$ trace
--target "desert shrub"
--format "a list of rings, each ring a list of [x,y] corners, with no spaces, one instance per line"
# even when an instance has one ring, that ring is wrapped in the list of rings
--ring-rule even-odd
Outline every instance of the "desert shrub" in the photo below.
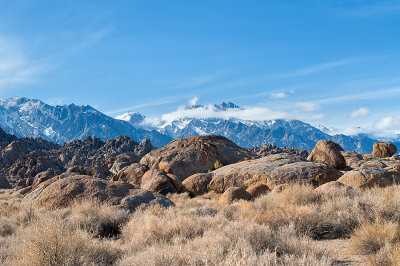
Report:
[[[167,209],[162,212],[158,211],[156,212],[151,208],[144,210],[140,210],[135,213],[130,221],[126,224],[122,230],[122,237],[126,240],[124,241],[130,242],[132,250],[137,250],[144,246],[148,246],[160,243],[169,243],[176,237],[180,236],[186,238],[193,238],[202,235],[206,229],[211,225],[211,219],[208,217],[202,217],[191,215],[184,215],[184,211],[176,209]]]
[[[210,226],[207,227],[202,234],[195,235],[175,234],[168,242],[162,241],[153,242],[153,245],[144,245],[138,246],[130,252],[126,252],[124,258],[117,264],[122,265],[234,265],[300,265],[330,265],[330,257],[324,252],[311,248],[310,241],[307,237],[297,238],[293,227],[287,227],[277,231],[265,226],[256,224],[250,224],[245,221],[229,221],[219,214],[219,217],[208,217]],[[131,230],[129,237],[134,237]],[[163,219],[169,219],[169,216],[164,216]],[[313,262],[308,264],[304,261]]]
[[[350,239],[350,249],[353,253],[361,255],[367,255],[376,254],[387,244],[391,246],[399,241],[400,239],[399,227],[397,223],[389,222],[376,222],[371,224],[364,224],[357,228],[352,235]]]
[[[207,206],[203,207],[206,214],[199,215],[199,207],[189,209],[186,204],[186,208],[171,208],[154,211],[150,208],[136,212],[122,230],[122,239],[126,255],[119,261],[119,265],[225,265],[236,265],[240,263],[251,265],[269,264],[274,265],[278,264],[295,265],[302,261],[314,261],[314,265],[329,264],[330,258],[325,252],[310,248],[311,239],[304,236],[300,237],[296,234],[295,226],[283,226],[279,228],[274,228],[240,219],[228,219],[224,213]],[[239,209],[252,204],[248,202],[239,202],[229,206],[230,211],[239,213]]]
[[[360,196],[360,201],[364,206],[365,211],[362,215],[362,217],[370,222],[372,222],[377,219],[396,222],[400,223],[400,186],[389,186],[391,187],[381,188],[378,187],[364,191]]]
[[[115,236],[120,233],[120,227],[124,224],[129,220],[129,215],[128,211],[121,209],[117,208],[106,203],[101,203],[97,201],[91,200],[80,201],[74,202],[69,210],[67,218],[69,223],[79,226],[82,229],[86,231],[101,237],[106,237]]]
[[[88,265],[86,264],[108,265],[117,259],[117,252],[104,243],[100,243],[85,232],[76,227],[72,227],[62,219],[53,216],[49,214],[45,214],[34,222],[26,227],[21,229],[17,234],[17,240],[15,244],[15,248],[12,259],[14,264],[23,265]]]
[[[307,235],[312,236],[316,235],[319,223],[320,223],[320,213],[318,209],[318,195],[311,186],[295,184],[297,185],[290,186],[280,193],[269,193],[260,197],[252,203],[242,203],[239,209],[241,217],[257,223],[270,226],[271,228],[278,229],[286,226],[293,225],[296,230],[296,235]]]
[[[0,237],[2,237],[10,235],[14,233],[14,227],[10,218],[6,217],[1,217],[0,215]]]
[[[40,215],[41,217],[41,210],[35,208],[31,205],[25,205],[21,207],[20,211],[14,214],[10,217],[17,228],[18,227],[25,227],[37,220]]]

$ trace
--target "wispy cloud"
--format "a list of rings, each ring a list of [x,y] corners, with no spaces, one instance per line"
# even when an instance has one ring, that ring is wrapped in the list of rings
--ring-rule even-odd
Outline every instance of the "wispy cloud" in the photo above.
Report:
[[[353,7],[346,7],[342,6],[339,8],[342,14],[346,16],[357,18],[369,17],[379,15],[398,14],[400,11],[400,1],[394,0],[395,1],[389,0],[391,1],[377,1],[374,3],[368,3],[366,0],[366,4]]]
[[[23,50],[18,40],[8,37],[0,36],[0,87],[2,89],[34,82],[38,75],[47,69],[48,65],[44,64],[43,62],[39,62],[29,59]]]
[[[168,104],[174,102],[174,100],[168,99],[161,99],[161,100],[149,102],[132,106],[119,109],[105,112],[105,114],[110,115],[112,115],[125,112],[134,111],[144,108],[154,106],[158,106]]]
[[[352,64],[359,63],[365,59],[359,58],[349,58],[351,59],[347,59],[329,62],[322,63],[313,65],[295,70],[284,73],[283,73],[272,75],[269,77],[275,79],[289,78],[301,76],[309,75],[324,71],[338,67],[347,65]]]
[[[364,107],[362,107],[358,109],[351,112],[350,114],[350,118],[356,118],[366,116],[369,114],[369,109]]]
[[[271,93],[270,96],[271,99],[282,99],[287,97],[287,94],[283,92],[279,92],[275,93]]]
[[[316,100],[314,102],[321,104],[330,104],[339,102],[350,101],[366,100],[370,99],[381,98],[389,96],[392,96],[400,94],[400,87],[392,87],[394,88],[378,89],[371,91],[363,92],[355,94],[350,94],[338,96],[329,97]]]
[[[197,96],[192,98],[191,98],[188,103],[189,103],[190,106],[196,105],[199,98]]]
[[[145,108],[155,106],[159,106],[168,104],[176,102],[183,99],[191,97],[187,94],[181,94],[179,95],[175,95],[172,97],[161,98],[150,102],[147,102],[127,107],[122,108],[120,109],[108,111],[104,112],[105,114],[110,115],[120,114],[125,112],[136,111]],[[190,99],[193,100],[193,99],[194,98]]]
[[[321,108],[319,104],[311,102],[298,102],[294,105],[298,108],[304,111],[306,111],[308,112],[317,110]]]

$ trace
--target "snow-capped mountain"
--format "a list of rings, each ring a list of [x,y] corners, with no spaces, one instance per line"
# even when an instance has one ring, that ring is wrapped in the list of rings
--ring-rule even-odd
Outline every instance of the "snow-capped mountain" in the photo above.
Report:
[[[298,120],[278,120],[256,121],[246,120],[234,118],[206,118],[186,117],[168,121],[163,121],[154,127],[160,132],[174,139],[192,136],[212,134],[222,135],[230,139],[239,145],[245,147],[249,147],[260,146],[264,144],[272,144],[280,147],[284,146],[310,150],[313,149],[317,141],[326,139],[334,141],[338,143],[346,150],[354,150],[361,153],[371,152],[373,143],[377,141],[366,136],[358,136],[332,135],[333,129],[322,127],[317,128]],[[233,103],[230,102],[212,106],[216,109],[216,113],[228,111],[244,110]],[[199,109],[200,113],[205,106],[197,104],[184,109],[186,110]],[[144,123],[145,119],[142,119],[142,124],[135,123],[136,126],[149,126]]]
[[[317,128],[298,120],[277,120],[255,121],[228,117],[222,114],[239,112],[244,109],[230,102],[206,107],[198,104],[193,105],[184,109],[190,113],[201,112],[210,108],[218,114],[219,118],[208,117],[204,118],[195,117],[187,117],[164,121],[160,119],[149,119],[138,113],[126,113],[114,119],[89,106],[78,106],[73,104],[60,106],[52,106],[44,103],[39,100],[33,100],[25,98],[12,98],[5,100],[0,100],[0,125],[7,133],[22,137],[40,137],[60,144],[78,139],[83,139],[89,136],[96,136],[102,139],[110,139],[122,135],[127,135],[140,142],[143,138],[150,139],[153,145],[157,147],[163,146],[173,139],[199,135],[216,134],[225,136],[243,147],[249,147],[260,146],[264,144],[272,144],[279,147],[284,146],[311,150],[319,139],[328,139],[338,143],[346,150],[354,150],[360,153],[371,152],[373,143],[377,140],[361,135],[355,136],[333,135],[329,129],[321,127]],[[400,144],[396,140],[394,144]]]
[[[141,113],[135,112],[128,112],[119,116],[117,116],[114,118],[128,122],[133,125],[137,125],[143,122],[145,117],[140,114]]]
[[[73,104],[60,106],[54,106],[48,105],[38,100],[34,100],[18,97],[5,100],[0,100],[0,125],[7,133],[15,135],[19,137],[40,137],[60,144],[78,139],[83,139],[89,136],[95,136],[104,139],[109,139],[117,137],[119,135],[127,135],[140,142],[143,138],[150,139],[153,145],[159,147],[164,145],[169,142],[171,138],[154,130],[150,131],[140,128],[136,128],[130,123],[110,117],[87,105],[83,106],[78,106]]]

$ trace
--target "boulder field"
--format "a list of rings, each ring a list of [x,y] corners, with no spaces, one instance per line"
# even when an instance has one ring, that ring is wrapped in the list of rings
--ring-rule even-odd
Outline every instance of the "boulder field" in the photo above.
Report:
[[[311,152],[265,145],[255,149],[243,149],[223,136],[209,135],[174,140],[162,148],[154,149],[147,140],[139,144],[126,136],[104,142],[94,137],[56,147],[46,142],[30,139],[21,141],[17,138],[6,136],[1,152],[4,164],[10,166],[0,174],[0,188],[14,188],[24,195],[24,200],[48,208],[66,207],[72,200],[94,199],[134,211],[140,205],[160,204],[164,206],[173,206],[172,202],[165,197],[168,193],[179,193],[186,192],[193,197],[210,192],[219,193],[222,200],[228,203],[241,199],[251,200],[269,192],[277,193],[292,183],[312,185],[320,191],[343,187],[350,189],[365,189],[376,186],[389,186],[400,182],[400,156],[394,155],[398,149],[391,143],[375,143],[371,154],[360,155],[355,152],[344,151],[337,143],[324,140],[319,141]],[[26,176],[18,179],[8,178],[8,173],[17,173],[13,176]],[[22,149],[25,155],[17,152]]]

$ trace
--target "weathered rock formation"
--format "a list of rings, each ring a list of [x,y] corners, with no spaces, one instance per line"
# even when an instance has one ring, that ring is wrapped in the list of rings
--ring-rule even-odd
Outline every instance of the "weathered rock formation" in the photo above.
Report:
[[[176,139],[164,147],[150,152],[141,159],[140,163],[147,166],[148,168],[152,168],[164,170],[167,173],[175,175],[182,181],[193,174],[206,172],[214,170],[219,167],[252,158],[253,156],[250,152],[238,146],[226,138],[221,136],[216,136],[211,135],[207,136],[190,137],[183,139]]]
[[[0,130],[0,175],[6,176],[13,187],[17,186],[22,187],[31,179],[40,174],[46,172],[46,179],[57,175],[64,172],[72,172],[89,175],[102,178],[110,178],[131,164],[140,160],[143,155],[154,149],[151,145],[148,140],[144,140],[140,143],[137,143],[132,139],[126,136],[120,136],[115,139],[103,141],[97,138],[89,137],[85,140],[73,141],[62,146],[40,139],[23,138],[19,139]],[[44,178],[38,177],[36,183]]]
[[[230,187],[222,194],[221,199],[222,201],[227,203],[231,203],[235,201],[242,200],[252,200],[252,196],[245,190],[243,188],[237,187]]]
[[[383,158],[390,157],[397,152],[397,149],[395,145],[391,143],[379,142],[378,142],[373,145],[373,150],[372,154],[374,157]]]
[[[314,162],[321,163],[325,163],[329,166],[335,168],[339,170],[344,169],[346,166],[346,161],[344,157],[341,153],[343,150],[339,145],[331,141],[325,140],[321,140],[319,141],[318,141],[315,147],[307,159]]]
[[[354,188],[368,188],[372,187],[377,186],[383,187],[400,183],[400,178],[399,173],[379,168],[358,168],[360,169],[353,170],[346,173],[340,178],[337,181],[345,185],[350,186]]]
[[[293,155],[296,155],[306,159],[309,155],[309,151],[306,150],[302,150],[290,147],[278,147],[274,145],[270,144],[265,144],[261,146],[248,149],[251,152],[261,157],[268,156],[266,155],[285,153]]]
[[[223,167],[212,172],[212,181],[208,184],[208,189],[221,193],[230,187],[241,187],[245,189],[254,184],[251,180],[256,180],[256,183],[265,183],[271,191],[275,186],[286,183],[305,183],[317,186],[328,182],[337,180],[342,174],[337,170],[326,165],[327,164],[310,162],[300,157],[287,154],[278,154],[276,155],[271,155],[258,159],[241,162]]]
[[[160,194],[137,188],[133,185],[125,182],[113,182],[89,176],[76,175],[54,178],[43,183],[24,197],[24,201],[30,201],[39,206],[47,208],[53,208],[66,207],[74,201],[84,200],[89,199],[101,202],[107,202],[112,205],[116,205],[124,208],[133,211],[138,207],[142,205],[147,206],[153,204],[159,204],[166,207],[174,205],[171,201]]]

